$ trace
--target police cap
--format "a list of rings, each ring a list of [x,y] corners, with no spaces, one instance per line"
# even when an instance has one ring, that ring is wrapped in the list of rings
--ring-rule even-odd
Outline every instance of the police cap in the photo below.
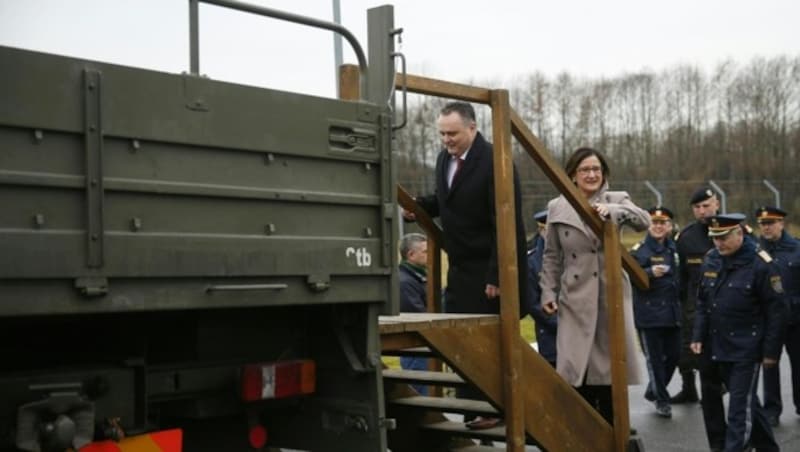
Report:
[[[779,220],[783,220],[787,216],[787,212],[784,211],[776,207],[770,206],[763,206],[756,209],[755,214],[758,223],[770,223]]]
[[[542,224],[546,224],[548,211],[546,210],[536,212],[533,216],[534,220],[538,223]]]
[[[728,214],[716,215],[711,218],[709,222],[708,236],[711,237],[723,236],[736,229],[739,228],[740,224],[746,219],[746,215],[739,213],[730,213]]]
[[[715,192],[707,186],[704,186],[697,189],[692,195],[690,199],[690,204],[694,204],[699,203],[708,199],[715,195]]]
[[[649,215],[650,213],[651,220],[659,220],[664,221],[669,220],[671,221],[674,217],[673,213],[668,209],[659,205],[658,207],[652,207],[648,209]]]

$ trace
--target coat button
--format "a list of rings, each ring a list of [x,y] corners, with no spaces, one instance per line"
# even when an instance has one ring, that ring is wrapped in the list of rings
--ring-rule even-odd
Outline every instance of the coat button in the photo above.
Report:
[[[573,260],[574,259],[578,258],[577,257],[575,253],[572,253]]]
[[[579,277],[576,273],[574,276],[575,279],[578,279]]]
[[[752,332],[752,336],[756,336],[758,334],[755,332],[756,331]]]
[[[596,277],[597,277],[597,272],[593,272],[593,276]]]

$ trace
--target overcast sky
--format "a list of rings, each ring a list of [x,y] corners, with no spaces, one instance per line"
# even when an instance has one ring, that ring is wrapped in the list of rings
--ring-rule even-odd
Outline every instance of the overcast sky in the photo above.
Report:
[[[498,84],[538,70],[551,77],[564,70],[585,77],[613,76],[646,68],[657,71],[680,63],[696,64],[707,70],[728,57],[745,64],[754,56],[800,55],[800,0],[433,0],[394,0],[396,26],[404,28],[402,49],[412,73],[456,81],[493,80]],[[188,70],[188,0],[0,0],[0,44],[174,72]],[[212,78],[328,96],[335,95],[332,33],[207,5],[200,5],[201,72]],[[332,21],[332,0],[248,0],[252,3]],[[342,23],[366,46],[366,9],[388,1],[341,0]],[[345,62],[356,62],[345,41]]]

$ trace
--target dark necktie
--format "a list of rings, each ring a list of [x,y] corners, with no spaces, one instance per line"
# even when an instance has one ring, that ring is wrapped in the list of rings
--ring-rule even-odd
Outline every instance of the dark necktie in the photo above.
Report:
[[[451,181],[451,186],[453,185],[463,165],[464,161],[464,160],[458,157],[456,157],[456,168],[454,172],[453,177]]]

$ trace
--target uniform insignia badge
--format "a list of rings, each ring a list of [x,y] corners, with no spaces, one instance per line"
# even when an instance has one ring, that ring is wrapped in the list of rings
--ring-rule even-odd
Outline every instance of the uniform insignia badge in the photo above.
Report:
[[[782,285],[782,281],[781,276],[777,275],[770,277],[770,284],[773,290],[777,293],[783,293],[784,291]]]
[[[640,242],[633,245],[632,250],[633,251],[634,251],[638,250],[641,246],[641,242]]]
[[[763,250],[759,250],[757,254],[766,262],[768,263],[772,262],[773,259],[772,258],[767,251]]]
[[[704,272],[703,276],[707,278],[711,278],[712,279],[717,278],[719,272],[707,271],[705,272]]]

